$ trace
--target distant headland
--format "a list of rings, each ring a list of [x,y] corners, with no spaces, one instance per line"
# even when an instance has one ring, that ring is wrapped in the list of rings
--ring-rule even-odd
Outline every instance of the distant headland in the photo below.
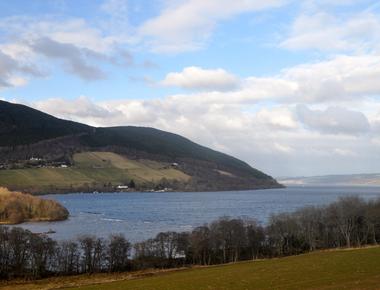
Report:
[[[27,194],[16,192],[12,192],[5,188],[0,188],[0,224],[18,224],[30,221],[36,222],[37,221],[53,221],[64,220],[68,218],[69,214],[68,210],[57,202],[52,200],[45,199]]]

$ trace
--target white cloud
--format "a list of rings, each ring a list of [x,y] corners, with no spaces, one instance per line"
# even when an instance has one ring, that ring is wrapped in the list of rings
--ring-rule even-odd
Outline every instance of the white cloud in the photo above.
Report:
[[[31,46],[36,53],[43,55],[49,58],[62,60],[64,62],[64,66],[65,70],[76,75],[85,80],[97,80],[105,78],[105,73],[99,68],[93,65],[88,63],[87,58],[88,55],[92,56],[90,51],[82,50],[75,46],[71,44],[65,44],[57,42],[47,38],[41,38],[34,42]]]
[[[370,12],[365,12],[354,15],[348,15],[345,19],[338,18],[335,14],[330,14],[324,11],[319,11],[311,14],[301,14],[293,23],[290,34],[286,39],[281,42],[281,46],[292,50],[313,49],[324,51],[352,51],[356,52],[371,51],[375,48],[379,50],[380,32],[380,20],[379,16]]]
[[[156,51],[167,52],[177,52],[201,48],[210,36],[218,22],[228,19],[242,13],[258,11],[276,7],[283,5],[287,1],[283,0],[269,0],[265,1],[255,0],[237,0],[233,1],[225,0],[191,0],[187,1],[166,1],[166,6],[158,16],[145,22],[137,31],[142,37],[147,38],[149,47]]]
[[[356,155],[355,154],[353,151],[345,149],[337,148],[333,150],[333,152],[341,156],[347,157],[351,157]]]
[[[226,83],[224,76],[231,74],[223,70],[218,78],[214,71],[198,69],[184,69],[182,73],[169,73],[163,83],[169,85],[177,85],[185,88],[204,89],[209,88],[210,92],[204,92],[188,95],[177,95],[170,98],[184,101],[190,96],[192,100],[199,103],[208,104],[216,103],[227,104],[255,103],[269,101],[286,104],[299,103],[311,104],[316,103],[343,103],[357,101],[363,102],[372,96],[380,96],[380,55],[372,54],[352,56],[339,55],[329,60],[296,66],[285,69],[278,75],[267,77],[249,77],[240,81],[240,85],[234,90],[228,91],[222,91],[222,85]]]
[[[288,154],[294,152],[293,148],[289,147],[291,146],[283,145],[278,143],[274,143],[274,147],[277,151],[282,152],[286,154]]]
[[[0,48],[0,88],[4,87],[17,86],[21,86],[26,84],[26,79],[22,75],[36,76],[40,76],[41,72],[36,68],[32,65],[25,63],[21,63],[8,54],[3,53]]]
[[[349,56],[343,55],[335,57],[330,60],[309,64],[301,65],[284,70],[281,78],[295,84],[296,89],[292,97],[300,102],[324,102],[343,101],[349,99],[360,98],[364,99],[366,97],[380,94],[380,83],[377,81],[380,77],[380,56],[375,54],[366,54],[368,55]]]
[[[367,118],[363,113],[339,107],[329,107],[325,110],[310,110],[307,106],[303,105],[299,105],[297,108],[297,114],[301,122],[306,125],[309,129],[318,131],[323,133],[334,134],[339,134],[360,135],[369,133],[370,129],[370,125]]]
[[[261,100],[273,100],[284,101],[295,96],[299,90],[299,84],[297,79],[289,77],[285,74],[280,75],[271,77],[249,77],[244,80],[243,89],[242,91],[245,91],[246,99]]]
[[[22,77],[13,76],[8,79],[8,82],[11,86],[16,87],[24,86],[28,84],[28,80]]]
[[[18,67],[34,69],[34,71],[42,70],[42,67],[54,67],[55,62],[52,63],[51,59],[60,61],[65,71],[75,75],[85,80],[98,80],[106,77],[106,72],[101,69],[103,63],[114,65],[127,67],[133,65],[133,57],[122,46],[130,40],[125,33],[114,33],[108,30],[105,32],[99,27],[91,26],[84,20],[80,18],[58,19],[54,19],[48,16],[37,19],[25,16],[13,16],[15,17],[3,18],[0,24],[0,29],[3,33],[4,40],[0,45],[0,53],[7,55],[13,60],[18,63]],[[120,0],[110,4],[115,5],[122,0]],[[43,75],[34,73],[34,76]],[[111,5],[108,12],[111,13]],[[21,77],[19,74],[15,77]]]
[[[106,120],[109,118],[114,118],[122,114],[116,110],[111,111],[91,101],[87,96],[81,96],[76,99],[70,100],[59,98],[53,98],[41,101],[38,101],[32,104],[36,109],[46,112],[50,113],[61,118],[68,119],[91,124],[96,125],[100,125],[104,124],[104,120]]]
[[[296,130],[298,126],[297,121],[292,111],[285,107],[277,107],[269,109],[265,108],[259,110],[256,114],[256,118],[257,122],[275,129],[280,130],[278,129],[291,130]]]
[[[100,28],[90,26],[85,20],[80,18],[56,19],[49,17],[36,19],[36,18],[21,16],[12,17],[3,19],[0,25],[0,29],[7,34],[10,34],[15,44],[22,45],[34,40],[41,38],[48,38],[54,41],[66,44],[70,44],[96,52],[101,53],[107,53],[113,50],[115,46],[121,39],[119,37],[103,33]]]
[[[215,90],[218,91],[223,91],[232,89],[236,88],[239,84],[239,79],[235,76],[229,73],[222,69],[205,69],[198,67],[185,67],[182,72],[176,73],[173,72],[166,75],[165,79],[161,83],[162,85],[167,86],[175,86],[188,89],[211,91]]]

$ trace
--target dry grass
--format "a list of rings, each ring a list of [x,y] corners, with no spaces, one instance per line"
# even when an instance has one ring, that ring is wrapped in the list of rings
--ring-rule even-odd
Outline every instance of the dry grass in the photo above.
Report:
[[[155,269],[140,271],[136,271],[129,273],[114,273],[86,274],[73,276],[61,277],[56,277],[45,279],[33,281],[16,280],[12,281],[6,281],[0,282],[0,289],[5,290],[40,290],[61,289],[66,288],[79,287],[91,285],[109,283],[120,281],[124,281],[128,280],[139,279],[146,277],[151,277],[157,275],[173,272],[182,271],[188,268],[180,268],[178,269],[156,270]]]

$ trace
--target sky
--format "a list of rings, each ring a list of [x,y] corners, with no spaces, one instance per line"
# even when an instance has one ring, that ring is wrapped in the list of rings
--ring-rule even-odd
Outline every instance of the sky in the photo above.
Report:
[[[274,176],[306,176],[332,174],[380,173],[380,5],[378,1],[356,0],[306,0],[302,1],[282,0],[151,0],[14,0],[0,2],[0,99],[27,105],[59,117],[98,126],[136,125],[153,127],[180,134],[198,143],[240,158],[254,167]]]

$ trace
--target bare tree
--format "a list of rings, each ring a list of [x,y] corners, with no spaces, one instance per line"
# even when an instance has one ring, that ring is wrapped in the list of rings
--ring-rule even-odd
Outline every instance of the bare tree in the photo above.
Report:
[[[44,235],[40,236],[35,235],[31,235],[30,240],[30,268],[33,278],[39,278],[45,276],[50,272],[54,270],[55,250],[56,242]]]
[[[190,239],[190,246],[192,254],[192,259],[194,264],[198,264],[209,265],[211,262],[211,236],[210,229],[206,226],[202,226],[194,229],[191,234]]]
[[[57,267],[59,272],[65,275],[76,274],[80,273],[80,265],[79,267],[80,257],[79,248],[78,244],[74,241],[62,241],[57,249],[57,257],[58,263]]]
[[[131,246],[131,245],[122,234],[118,235],[114,235],[110,236],[108,248],[108,267],[109,271],[113,272],[118,271],[125,271],[128,267],[128,257],[130,252]]]
[[[258,224],[255,220],[251,220],[246,222],[246,228],[247,246],[249,250],[250,256],[252,260],[257,259],[259,256],[261,250],[262,252],[262,248],[265,241],[265,231],[263,227],[259,225]]]
[[[332,204],[326,209],[330,213],[330,217],[335,224],[340,233],[344,239],[346,247],[351,247],[354,240],[358,241],[357,240],[357,235],[359,235],[358,229],[360,222],[364,222],[365,216],[364,207],[365,209],[365,202],[361,199],[357,197],[346,197],[338,199],[340,200]]]

